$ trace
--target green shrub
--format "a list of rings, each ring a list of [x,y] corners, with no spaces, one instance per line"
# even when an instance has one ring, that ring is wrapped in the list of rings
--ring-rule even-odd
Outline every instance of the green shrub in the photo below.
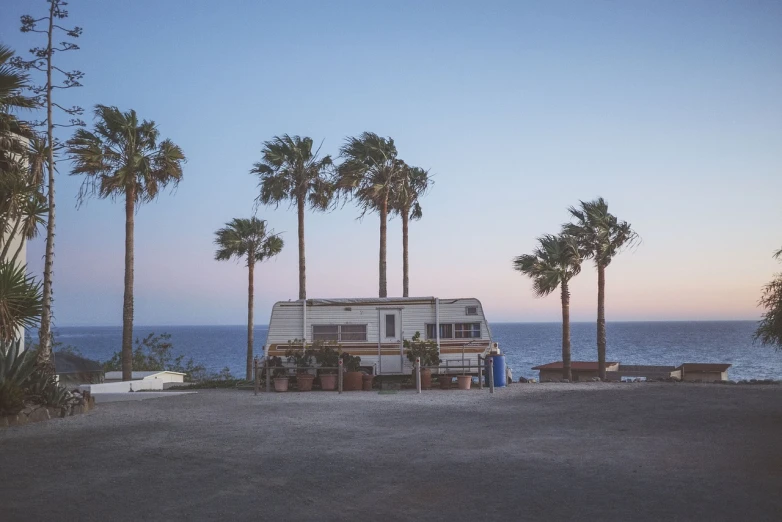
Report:
[[[313,365],[314,353],[309,347],[303,346],[295,346],[296,340],[287,342],[289,346],[285,353],[287,361],[297,367],[308,367]],[[307,370],[298,370],[304,372]]]
[[[406,356],[411,363],[415,363],[416,358],[420,357],[421,366],[424,367],[439,365],[442,361],[439,356],[439,353],[436,342],[432,340],[421,340],[420,332],[417,331],[411,340],[406,340],[402,343],[406,351]]]
[[[343,367],[344,371],[349,372],[355,372],[360,371],[360,364],[361,358],[358,356],[353,356],[347,353],[343,352],[340,356],[343,362]]]
[[[339,362],[341,347],[334,342],[327,343],[323,341],[315,341],[312,345],[312,351],[318,365],[322,367],[333,368],[337,368]],[[325,374],[333,374],[337,373],[337,369],[327,369],[325,370],[319,370],[320,373]]]
[[[134,371],[172,371],[186,374],[185,381],[197,381],[217,377],[209,374],[203,365],[194,363],[192,358],[185,360],[185,355],[173,356],[173,345],[170,341],[171,335],[167,333],[157,335],[153,332],[142,339],[135,339],[135,347],[132,352],[132,367]],[[121,371],[122,367],[121,360],[121,350],[114,353],[111,359],[103,363],[104,371]]]

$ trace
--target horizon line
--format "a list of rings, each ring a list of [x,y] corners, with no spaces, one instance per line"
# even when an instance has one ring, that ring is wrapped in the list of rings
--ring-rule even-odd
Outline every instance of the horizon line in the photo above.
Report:
[[[756,322],[760,319],[647,319],[645,320],[614,320],[606,321],[606,324],[613,323],[672,323],[695,322]],[[164,324],[146,324],[134,325],[133,329],[140,328],[179,327],[242,327],[246,328],[247,324],[238,323],[208,324]],[[123,324],[67,324],[65,325],[54,325],[53,328],[122,328]],[[561,324],[561,321],[487,321],[489,325],[496,324]],[[597,321],[570,321],[570,324],[593,324]],[[254,324],[254,327],[264,327],[268,328],[268,323],[263,324]]]

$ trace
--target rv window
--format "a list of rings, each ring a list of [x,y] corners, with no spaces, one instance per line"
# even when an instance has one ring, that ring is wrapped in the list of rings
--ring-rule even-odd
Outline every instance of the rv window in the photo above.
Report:
[[[367,325],[340,325],[340,341],[367,341]]]
[[[396,338],[395,314],[385,314],[385,334],[386,338]]]
[[[339,326],[335,325],[312,325],[312,338],[316,341],[320,340],[325,341],[339,341]]]
[[[314,341],[367,341],[367,325],[312,325],[312,336]]]
[[[470,306],[466,307],[466,315],[478,315],[477,307],[475,306]]]
[[[440,339],[449,339],[453,338],[453,324],[440,324]],[[436,339],[436,324],[426,324],[426,335],[427,339]]]
[[[481,332],[480,323],[458,323],[454,325],[455,333],[455,338],[481,338]]]

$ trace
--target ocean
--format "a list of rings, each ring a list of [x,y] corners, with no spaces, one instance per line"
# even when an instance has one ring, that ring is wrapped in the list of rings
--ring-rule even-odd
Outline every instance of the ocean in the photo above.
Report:
[[[757,323],[751,321],[700,321],[696,322],[608,322],[607,327],[607,360],[629,364],[678,365],[685,362],[730,363],[729,378],[736,380],[747,379],[782,379],[782,353],[771,348],[753,344],[751,337]],[[246,326],[135,326],[134,335],[140,338],[150,333],[170,333],[174,354],[182,354],[216,372],[227,366],[236,377],[244,376],[246,337]],[[561,325],[557,323],[492,323],[491,327],[493,339],[498,343],[514,376],[538,377],[531,367],[561,359]],[[83,356],[104,362],[121,348],[121,326],[112,327],[60,327],[55,330],[56,341],[77,348]],[[596,325],[592,322],[571,324],[572,360],[596,360]],[[260,353],[267,334],[267,326],[256,326],[255,331],[255,350]]]

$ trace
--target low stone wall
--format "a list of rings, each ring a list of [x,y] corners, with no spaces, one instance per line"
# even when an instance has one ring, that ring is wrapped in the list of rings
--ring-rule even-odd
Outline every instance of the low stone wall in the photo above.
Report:
[[[76,403],[69,406],[61,408],[49,407],[38,405],[30,405],[16,415],[4,416],[0,416],[0,428],[24,425],[37,422],[49,420],[55,418],[63,418],[69,416],[85,413],[93,409],[95,404],[95,399],[88,392],[82,395],[77,392],[75,395],[78,399]]]

